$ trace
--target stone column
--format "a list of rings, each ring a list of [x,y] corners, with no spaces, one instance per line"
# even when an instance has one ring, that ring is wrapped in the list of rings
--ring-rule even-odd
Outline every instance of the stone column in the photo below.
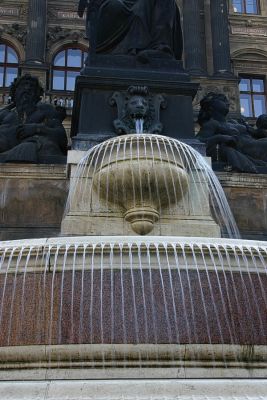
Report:
[[[43,63],[45,60],[46,36],[47,12],[47,0],[29,0],[28,23],[28,28],[26,44],[26,63]]]
[[[227,0],[211,0],[210,3],[211,21],[212,39],[213,53],[214,75],[232,75],[231,69],[230,50],[229,36],[228,13]]]
[[[183,17],[184,39],[184,43],[185,65],[187,70],[192,74],[198,75],[202,75],[207,73],[206,53],[205,40],[205,28],[203,15],[201,15],[204,11],[204,0],[183,0]]]

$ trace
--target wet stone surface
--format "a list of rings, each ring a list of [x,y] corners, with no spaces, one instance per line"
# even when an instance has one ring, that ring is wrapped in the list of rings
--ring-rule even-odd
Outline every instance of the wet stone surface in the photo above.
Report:
[[[74,274],[70,271],[46,274],[34,273],[0,276],[1,292],[1,323],[0,346],[40,344],[98,343],[131,343],[135,344],[148,343],[165,343],[192,344],[196,343],[250,344],[267,345],[266,291],[267,277],[243,273],[220,273],[201,271],[182,271],[173,270],[170,277],[169,270],[153,270],[151,276],[148,269],[141,274],[139,270],[111,271],[107,269],[102,271],[95,270],[92,277],[91,271],[78,271]]]

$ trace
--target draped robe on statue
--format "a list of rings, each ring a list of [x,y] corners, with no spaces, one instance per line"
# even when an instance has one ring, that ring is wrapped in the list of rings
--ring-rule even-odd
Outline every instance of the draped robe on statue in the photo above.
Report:
[[[177,59],[181,59],[183,46],[179,9],[176,4],[175,0],[103,0],[100,4],[97,15],[97,53],[134,54],[147,50],[169,55]]]

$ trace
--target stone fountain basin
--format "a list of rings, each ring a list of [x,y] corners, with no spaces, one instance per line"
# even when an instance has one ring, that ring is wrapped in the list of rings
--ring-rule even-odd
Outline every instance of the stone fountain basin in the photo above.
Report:
[[[88,344],[97,345],[167,345],[192,345],[266,346],[267,339],[266,290],[267,286],[266,263],[266,242],[223,239],[160,237],[77,237],[4,242],[0,246],[2,261],[0,273],[1,293],[1,323],[0,347],[15,346]]]
[[[108,145],[100,149],[94,164],[95,171],[93,177],[93,183],[94,189],[98,196],[108,204],[120,205],[125,211],[125,220],[131,223],[133,230],[139,234],[148,234],[153,228],[154,224],[159,219],[162,209],[171,207],[178,204],[185,196],[188,190],[189,182],[188,174],[184,166],[182,158],[182,154],[174,155],[174,151],[168,138],[148,135],[127,135],[122,138],[116,138],[109,141]]]

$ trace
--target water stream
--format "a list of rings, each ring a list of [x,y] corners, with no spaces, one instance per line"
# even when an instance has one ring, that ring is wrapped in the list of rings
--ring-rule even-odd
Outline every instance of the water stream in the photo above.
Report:
[[[139,134],[143,134],[144,132],[144,119],[140,118],[139,118],[135,120],[136,133]]]

